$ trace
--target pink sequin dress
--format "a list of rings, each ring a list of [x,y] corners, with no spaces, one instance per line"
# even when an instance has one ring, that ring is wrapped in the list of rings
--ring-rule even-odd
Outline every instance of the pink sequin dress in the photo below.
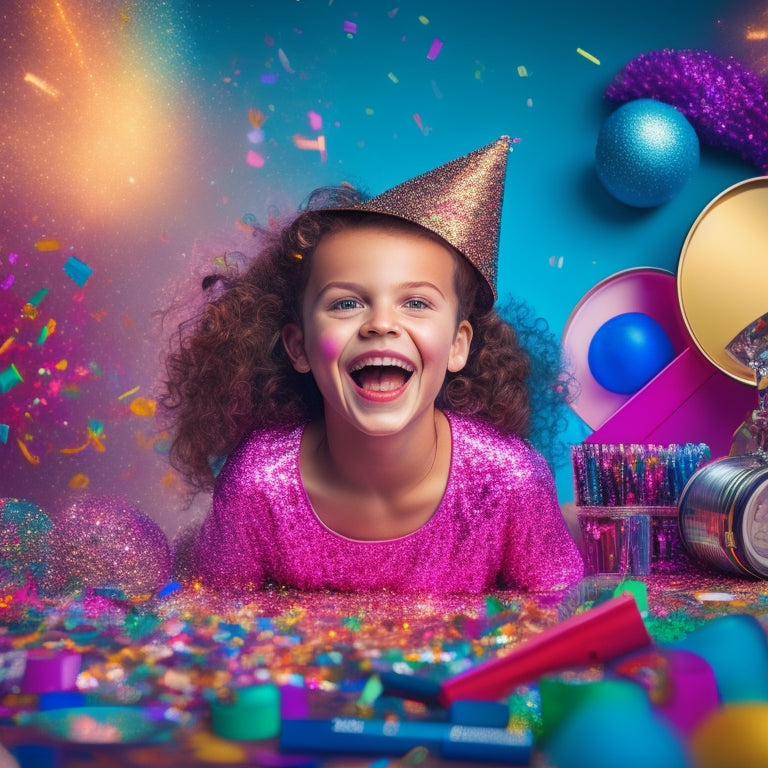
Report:
[[[305,590],[378,591],[444,593],[481,593],[496,589],[557,591],[577,582],[583,574],[583,562],[559,509],[553,477],[545,460],[523,440],[499,432],[483,421],[447,412],[452,438],[452,456],[446,491],[436,511],[422,527],[404,537],[380,541],[360,541],[341,536],[325,526],[315,514],[300,478],[299,459],[303,426],[254,432],[231,454],[218,477],[211,508],[190,550],[188,568],[208,587],[239,590],[274,584]]]

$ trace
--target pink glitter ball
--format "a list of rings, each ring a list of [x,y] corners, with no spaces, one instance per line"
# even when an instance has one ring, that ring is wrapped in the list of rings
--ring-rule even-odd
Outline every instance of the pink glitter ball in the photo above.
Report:
[[[78,499],[52,516],[53,527],[48,567],[42,585],[45,591],[59,593],[93,589],[112,589],[129,596],[145,595],[156,591],[166,583],[170,576],[171,562],[170,546],[165,533],[151,518],[125,499],[114,496],[87,496]]]

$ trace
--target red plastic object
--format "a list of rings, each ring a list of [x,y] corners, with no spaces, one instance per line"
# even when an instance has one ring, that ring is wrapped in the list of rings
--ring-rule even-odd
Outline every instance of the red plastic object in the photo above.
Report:
[[[634,597],[629,594],[623,594],[587,611],[573,616],[525,643],[505,656],[494,658],[442,682],[438,696],[439,703],[447,707],[456,700],[494,700],[510,694],[516,686],[533,681],[542,675],[571,667],[580,667],[608,662],[630,652],[650,645],[651,641]]]

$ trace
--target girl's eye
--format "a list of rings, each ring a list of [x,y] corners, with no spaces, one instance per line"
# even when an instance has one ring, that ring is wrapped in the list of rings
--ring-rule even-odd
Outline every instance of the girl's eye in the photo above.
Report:
[[[424,309],[428,307],[427,301],[418,298],[414,298],[408,300],[405,305],[409,309],[419,310],[420,309]]]
[[[361,306],[357,300],[353,299],[342,299],[335,302],[331,305],[331,310],[352,310],[357,308]]]

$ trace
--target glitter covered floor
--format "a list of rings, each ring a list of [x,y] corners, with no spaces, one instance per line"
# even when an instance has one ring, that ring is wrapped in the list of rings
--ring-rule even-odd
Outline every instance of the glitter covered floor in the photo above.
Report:
[[[0,742],[9,750],[49,750],[50,764],[70,766],[248,764],[290,766],[309,763],[370,765],[376,758],[320,757],[310,759],[280,753],[274,740],[246,742],[218,738],[211,725],[210,707],[238,688],[268,682],[299,687],[308,693],[312,707],[324,716],[391,717],[402,719],[432,719],[436,714],[424,705],[370,694],[370,681],[381,671],[411,672],[440,679],[507,651],[577,611],[608,598],[616,584],[591,579],[565,595],[531,597],[506,592],[480,597],[401,597],[393,595],[301,594],[289,591],[264,591],[248,601],[222,599],[177,583],[150,597],[128,600],[113,594],[96,592],[51,600],[26,589],[5,593],[0,603],[1,683]],[[649,604],[646,625],[655,642],[665,644],[679,640],[713,617],[746,612],[762,621],[768,613],[768,596],[763,582],[752,582],[694,571],[685,575],[644,578]],[[81,663],[76,685],[80,713],[64,723],[50,694],[29,695],[21,692],[19,658],[29,652],[80,653]],[[535,730],[537,713],[531,690],[519,689],[519,708],[523,724]],[[106,724],[94,718],[95,707],[115,707]]]

